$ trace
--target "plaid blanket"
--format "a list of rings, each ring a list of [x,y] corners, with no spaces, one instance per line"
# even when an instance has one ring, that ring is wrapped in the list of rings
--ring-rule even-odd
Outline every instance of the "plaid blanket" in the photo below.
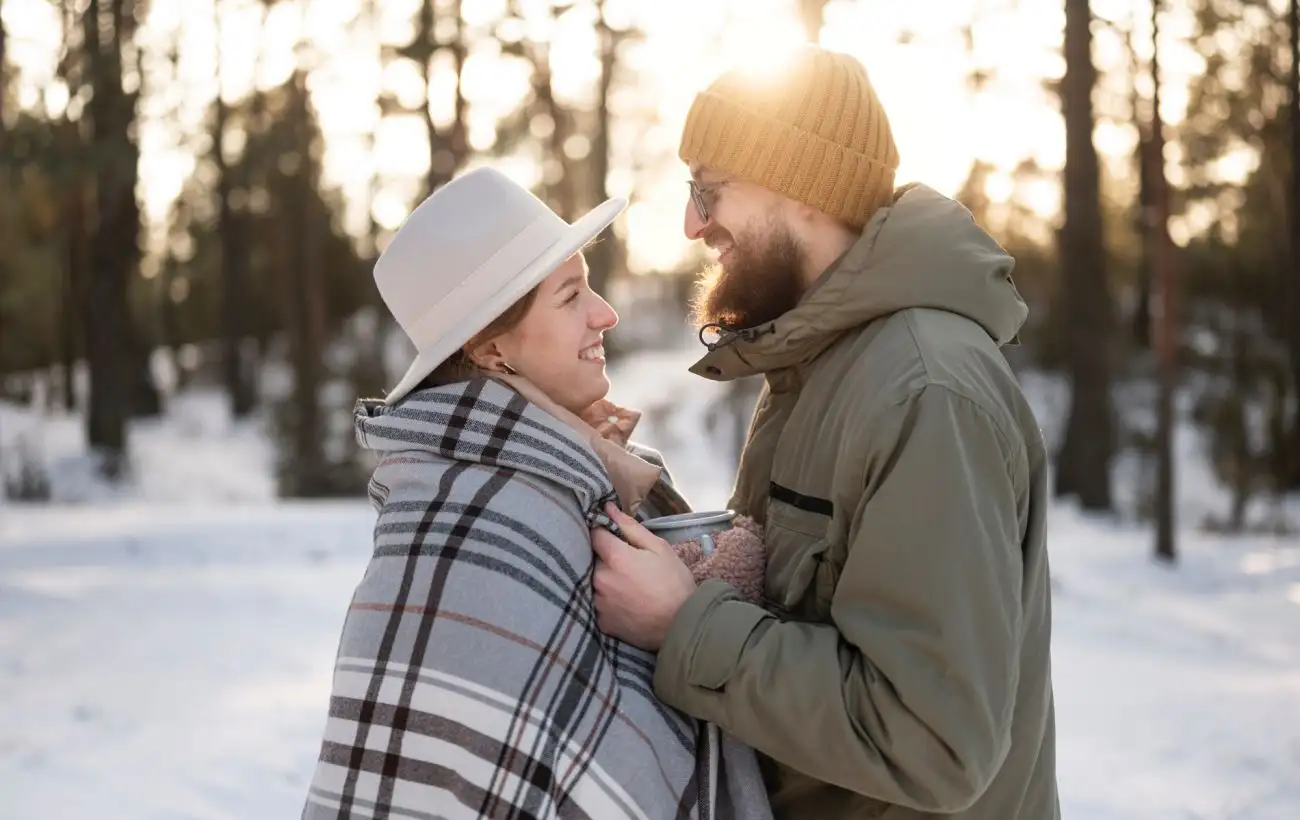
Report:
[[[762,820],[771,817],[754,753],[709,724],[700,723],[660,703],[652,694],[654,656],[602,634],[595,625],[589,524],[615,490],[594,451],[576,433],[499,381],[483,379],[415,393],[394,407],[362,401],[355,412],[358,441],[381,456],[368,490],[378,511],[373,558],[353,597],[341,635],[322,746],[303,818],[498,818]]]

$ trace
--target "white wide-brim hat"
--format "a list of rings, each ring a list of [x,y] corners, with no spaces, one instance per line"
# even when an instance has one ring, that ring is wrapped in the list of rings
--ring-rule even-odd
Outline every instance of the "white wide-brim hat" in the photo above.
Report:
[[[435,191],[413,211],[375,263],[374,278],[384,302],[418,352],[410,367],[385,398],[385,404],[395,404],[453,354],[610,225],[627,206],[626,199],[610,198],[570,225],[534,195],[492,167],[482,167],[459,176]]]

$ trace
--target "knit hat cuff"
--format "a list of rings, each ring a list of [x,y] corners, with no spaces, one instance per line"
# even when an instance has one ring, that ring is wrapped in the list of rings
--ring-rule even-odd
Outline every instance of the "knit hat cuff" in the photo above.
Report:
[[[686,164],[696,163],[775,191],[838,219],[859,230],[876,210],[890,201],[893,192],[895,169],[789,123],[762,116],[708,91],[699,94],[688,115],[678,155]]]

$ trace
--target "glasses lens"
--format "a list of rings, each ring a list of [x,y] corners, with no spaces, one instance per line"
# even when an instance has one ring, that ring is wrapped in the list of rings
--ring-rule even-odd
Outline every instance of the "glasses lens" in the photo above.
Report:
[[[709,221],[709,211],[702,192],[697,184],[693,180],[689,183],[691,198],[701,219],[704,223]]]

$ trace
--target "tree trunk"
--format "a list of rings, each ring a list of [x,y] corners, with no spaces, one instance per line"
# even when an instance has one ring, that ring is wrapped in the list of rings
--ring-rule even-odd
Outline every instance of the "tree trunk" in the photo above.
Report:
[[[102,456],[102,470],[107,477],[116,478],[122,473],[127,443],[126,423],[131,409],[132,385],[129,370],[129,342],[130,326],[127,293],[128,278],[134,259],[138,257],[139,210],[135,197],[136,170],[129,132],[134,116],[134,99],[124,93],[122,85],[122,34],[125,21],[134,12],[132,0],[90,0],[82,19],[94,93],[88,106],[91,133],[90,142],[97,154],[95,163],[96,205],[91,238],[87,312],[87,346],[90,375],[90,395],[87,429],[88,443]]]
[[[799,0],[799,13],[807,41],[811,43],[819,43],[821,30],[824,23],[824,10],[829,0]]]
[[[604,17],[604,1],[597,3],[598,17],[596,27],[600,52],[601,71],[598,82],[596,106],[596,126],[589,157],[590,188],[591,193],[589,205],[594,206],[608,199],[607,179],[609,174],[611,143],[610,136],[611,124],[608,106],[610,91],[617,65],[620,34],[609,27]],[[586,251],[591,289],[606,296],[610,282],[624,263],[624,254],[621,244],[611,229]]]
[[[374,322],[369,336],[359,340],[359,372],[354,375],[354,387],[360,395],[377,396],[389,387],[385,357],[387,341],[395,324],[382,299],[377,288],[372,285],[366,289],[365,306],[373,312]],[[382,180],[376,165],[369,175],[366,196],[366,211],[367,215],[365,253],[368,268],[372,268],[380,255],[379,240],[381,229],[374,215],[374,208],[380,192]],[[384,51],[379,34],[380,10],[378,0],[367,0],[364,6],[368,33],[374,38],[375,58],[383,68],[385,64]],[[383,125],[384,109],[380,101],[383,91],[382,84],[376,90],[375,104],[379,119],[364,136],[368,156],[374,158],[378,130]]]
[[[416,22],[415,40],[409,50],[410,55],[420,63],[424,84],[424,93],[419,112],[425,127],[427,146],[429,155],[424,194],[429,196],[438,187],[441,140],[430,109],[433,74],[432,57],[436,50],[435,12],[436,0],[423,0],[417,13]]]
[[[453,69],[456,77],[454,105],[454,119],[447,141],[449,167],[446,171],[443,182],[449,181],[466,160],[468,153],[468,106],[463,87],[463,71],[468,55],[468,47],[463,14],[463,0],[454,0],[450,11],[455,22],[455,29],[452,42],[446,45],[453,53]]]
[[[142,212],[135,192],[138,186],[140,153],[138,143],[130,132],[136,127],[138,102],[144,90],[145,77],[136,40],[139,9],[137,0],[114,0],[114,39],[116,52],[119,56],[119,79],[126,74],[128,68],[138,78],[136,88],[129,92],[123,89],[116,102],[121,112],[115,117],[121,130],[119,141],[123,154],[120,160],[122,213],[114,237],[122,267],[123,284],[127,305],[127,335],[125,340],[129,385],[129,414],[134,417],[157,417],[161,412],[161,396],[153,377],[151,357],[155,334],[149,331],[149,324],[133,314],[131,295],[132,284],[138,281],[142,254],[140,243]]]
[[[232,418],[244,419],[253,411],[254,399],[251,374],[242,354],[246,326],[245,315],[249,308],[249,294],[244,282],[247,259],[242,215],[235,212],[233,200],[236,193],[234,180],[235,170],[227,160],[224,147],[229,111],[222,93],[221,76],[224,56],[221,49],[221,26],[220,3],[215,3],[214,11],[217,35],[216,71],[218,79],[213,128],[213,156],[217,170],[218,219],[217,228],[220,259],[222,343],[222,369]],[[246,163],[240,161],[235,167],[246,168]],[[247,188],[243,187],[241,193],[247,195]]]
[[[1162,561],[1175,561],[1175,488],[1173,439],[1175,426],[1174,403],[1178,377],[1178,321],[1171,238],[1168,231],[1169,195],[1163,160],[1164,126],[1160,110],[1161,83],[1158,42],[1160,1],[1152,3],[1153,52],[1151,66],[1153,89],[1150,136],[1152,145],[1151,176],[1152,181],[1151,216],[1148,234],[1154,282],[1159,298],[1159,311],[1155,316],[1155,339],[1158,362],[1158,392],[1156,440],[1157,478],[1155,503],[1156,523],[1155,555]]]
[[[173,292],[178,280],[179,262],[169,246],[164,255],[160,270],[162,297],[161,301],[160,332],[159,344],[166,354],[175,375],[174,390],[178,392],[186,386],[187,380],[181,362],[179,351],[182,344],[176,303],[173,297]]]
[[[325,433],[320,405],[320,394],[324,379],[325,313],[324,296],[320,273],[319,239],[310,208],[312,192],[308,158],[311,148],[307,134],[307,108],[309,104],[305,73],[300,70],[294,75],[292,92],[294,101],[289,115],[294,117],[296,135],[294,150],[298,155],[297,178],[288,183],[288,269],[289,275],[286,307],[289,320],[290,356],[294,374],[294,387],[291,401],[293,454],[291,494],[297,496],[323,495],[329,480],[324,452]]]
[[[77,361],[84,353],[83,334],[79,331],[82,325],[81,318],[88,316],[85,295],[86,284],[89,278],[87,207],[87,189],[84,179],[77,175],[69,184],[65,193],[62,219],[65,243],[63,258],[63,275],[61,299],[60,345],[63,373],[63,407],[70,412],[78,408],[75,377]],[[62,125],[71,132],[77,129],[76,122],[66,121]]]
[[[3,21],[3,2],[0,0],[0,131],[4,128],[5,122],[7,97],[9,90],[9,76],[7,60],[7,31]]]
[[[87,311],[85,294],[89,275],[89,232],[87,202],[90,193],[84,163],[87,151],[81,122],[69,119],[66,109],[58,121],[56,133],[59,154],[68,165],[68,176],[60,191],[61,206],[60,219],[64,239],[58,331],[62,373],[61,389],[63,408],[71,413],[81,407],[77,393],[76,364],[85,353],[84,333]],[[72,49],[73,31],[78,23],[70,0],[63,0],[59,7],[61,40],[65,50]],[[74,87],[67,73],[68,60],[61,60],[56,70],[56,77]],[[83,44],[83,53],[87,55],[94,44]]]
[[[1291,489],[1300,488],[1300,0],[1290,0],[1289,12],[1291,67],[1289,83],[1289,102],[1291,193],[1289,205],[1291,274],[1292,285],[1291,345],[1292,387],[1296,401],[1290,446],[1291,464]]]
[[[429,194],[450,180],[464,161],[467,151],[467,101],[464,95],[461,80],[468,51],[465,35],[461,0],[454,0],[448,14],[455,23],[455,32],[450,42],[443,43],[437,38],[436,23],[436,0],[423,0],[417,15],[415,41],[405,50],[406,56],[417,61],[421,66],[425,84],[425,96],[420,112],[425,126],[429,155],[429,166],[426,177],[425,193]],[[449,133],[444,134],[436,127],[429,109],[429,96],[434,72],[431,58],[442,48],[448,48],[452,52],[456,81],[454,107],[455,117]]]
[[[247,277],[243,280],[244,290],[251,298],[243,318],[246,339],[251,336],[246,346],[241,346],[241,358],[252,403],[257,405],[259,392],[259,377],[271,334],[275,332],[274,311]],[[258,7],[257,38],[253,67],[254,83],[249,118],[253,129],[267,129],[267,94],[255,84],[261,76],[268,48],[267,21],[269,9],[278,0],[262,0]],[[236,213],[235,230],[236,250],[235,257],[244,263],[246,271],[252,271],[255,223],[247,201]],[[248,154],[248,142],[237,166],[236,182],[246,192],[269,185],[268,168],[269,157],[251,158]],[[307,2],[304,0],[303,16],[307,14]]]
[[[1106,512],[1112,509],[1110,470],[1115,437],[1110,390],[1109,334],[1111,307],[1101,221],[1099,161],[1092,137],[1094,122],[1091,97],[1096,74],[1091,55],[1090,12],[1088,0],[1066,0],[1065,35],[1066,72],[1060,87],[1066,135],[1066,161],[1064,173],[1065,222],[1060,233],[1066,362],[1071,384],[1071,404],[1063,443],[1058,458],[1056,494],[1076,496],[1083,509]]]
[[[1151,201],[1153,180],[1152,159],[1152,144],[1149,131],[1149,123],[1145,122],[1141,109],[1140,96],[1134,80],[1129,94],[1130,112],[1133,122],[1137,124],[1138,136],[1135,156],[1139,183],[1138,210],[1136,230],[1140,236],[1146,237]],[[1151,336],[1151,274],[1152,262],[1149,242],[1143,241],[1137,271],[1136,296],[1130,329],[1134,345],[1148,350],[1152,345]],[[1136,17],[1134,12],[1124,33],[1130,75],[1135,80],[1140,71],[1140,63],[1133,39]]]
[[[565,151],[566,144],[573,131],[572,116],[555,98],[550,57],[550,43],[541,42],[533,45],[531,56],[533,67],[533,90],[538,104],[552,121],[552,129],[547,142],[548,160],[559,164],[560,172],[559,179],[546,186],[546,199],[549,206],[561,217],[570,221],[578,217],[578,208],[576,178]],[[558,6],[551,12],[557,17],[561,14]]]

